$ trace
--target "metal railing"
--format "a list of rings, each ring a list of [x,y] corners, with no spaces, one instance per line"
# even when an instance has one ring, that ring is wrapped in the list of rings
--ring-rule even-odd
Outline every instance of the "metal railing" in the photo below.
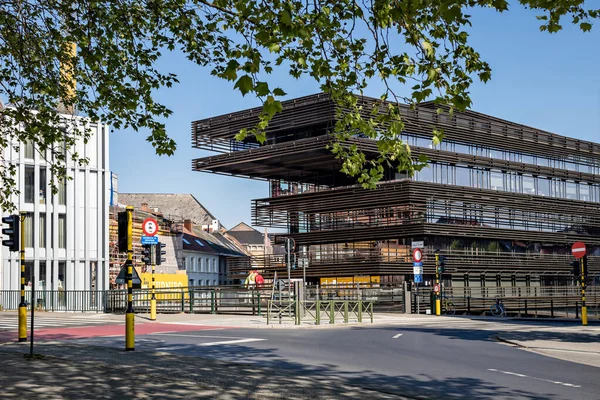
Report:
[[[320,325],[324,320],[333,325],[337,322],[349,323],[351,321],[362,323],[365,317],[369,319],[373,323],[373,301],[351,300],[304,301],[296,300],[283,301],[277,300],[269,300],[267,310],[267,325],[275,322],[282,323],[284,319],[289,320],[293,319],[295,325],[300,325],[306,322],[310,324]]]
[[[35,290],[35,299],[32,300],[32,292],[28,290],[25,293],[25,301],[30,310],[32,305],[39,311],[56,311],[79,312],[105,312],[105,298],[106,292],[102,291],[82,290],[64,291],[66,290]],[[20,302],[20,290],[0,290],[0,310],[17,310]]]

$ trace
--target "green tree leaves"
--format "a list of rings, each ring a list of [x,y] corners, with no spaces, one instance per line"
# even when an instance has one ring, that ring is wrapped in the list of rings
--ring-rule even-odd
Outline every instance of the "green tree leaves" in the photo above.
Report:
[[[121,0],[117,1],[63,0],[2,2],[0,8],[0,98],[13,107],[0,109],[0,145],[5,148],[10,142],[32,141],[40,151],[51,153],[52,164],[58,178],[64,171],[64,152],[60,150],[67,130],[66,147],[70,147],[90,133],[76,128],[77,120],[58,116],[57,105],[73,108],[91,121],[101,120],[117,129],[131,128],[148,132],[147,139],[156,149],[157,154],[173,155],[177,147],[166,131],[164,121],[173,112],[155,100],[155,90],[178,83],[176,75],[158,68],[158,61],[172,50],[182,51],[192,63],[211,68],[212,75],[230,82],[243,96],[254,95],[261,99],[264,108],[254,128],[241,131],[237,136],[240,141],[254,135],[262,143],[266,139],[264,131],[275,114],[281,111],[280,98],[286,95],[282,87],[274,87],[271,75],[275,68],[286,72],[293,78],[315,80],[334,99],[340,114],[332,132],[339,141],[330,148],[342,162],[344,171],[366,187],[373,187],[388,166],[410,172],[424,166],[426,161],[412,159],[409,146],[401,141],[400,134],[404,128],[398,105],[434,100],[446,113],[470,107],[469,89],[475,77],[486,83],[491,77],[491,68],[469,44],[466,29],[471,25],[468,9],[486,6],[502,13],[510,8],[507,0],[438,0],[357,2],[353,0],[270,0]],[[540,30],[559,32],[566,18],[587,33],[600,12],[585,5],[583,0],[517,0],[521,5],[539,12]],[[380,155],[374,159],[366,159],[359,146],[343,145],[358,132],[377,141]],[[13,168],[0,169],[0,206],[8,210],[10,193],[14,193]],[[373,82],[384,89],[378,95],[389,102],[368,108],[355,96],[367,91]],[[70,77],[61,73],[61,67],[69,66],[77,87],[73,95]],[[432,131],[432,142],[437,145],[444,135]],[[75,55],[65,51],[72,42],[78,46]],[[79,162],[85,162],[84,158],[70,153]]]

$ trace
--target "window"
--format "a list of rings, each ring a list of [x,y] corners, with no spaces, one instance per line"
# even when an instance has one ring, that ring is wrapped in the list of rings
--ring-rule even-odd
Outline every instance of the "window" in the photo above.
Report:
[[[46,196],[46,168],[41,166],[40,170],[39,191],[39,203],[41,204],[45,204]]]
[[[537,193],[541,196],[550,196],[550,181],[548,178],[542,177],[538,177],[537,180],[537,184],[538,188],[537,189]]]
[[[205,269],[206,267],[205,271],[207,272],[210,272],[210,259],[208,258],[206,258],[205,263]]]
[[[25,203],[34,203],[34,189],[35,171],[34,166],[25,165],[25,175],[24,179],[25,183],[24,199]]]
[[[588,184],[584,183],[580,183],[579,186],[579,193],[580,191],[579,199],[583,201],[590,201],[590,187]]]
[[[433,182],[433,168],[432,170],[433,165],[425,166],[422,170],[417,173],[417,181],[426,182]]]
[[[66,290],[66,262],[64,261],[59,261],[58,266],[58,289],[63,288],[61,289]]]
[[[532,175],[523,175],[523,193],[528,194],[534,195],[536,194],[535,187],[535,181]]]
[[[200,240],[196,239],[195,238],[195,242],[199,245],[203,247],[204,247],[204,245]]]
[[[66,215],[64,214],[59,214],[58,217],[58,248],[63,249],[67,248],[66,247]]]
[[[64,177],[63,179],[58,180],[57,184],[58,194],[57,192],[58,198],[58,204],[61,205],[66,205],[66,185]]]
[[[214,259],[213,258],[212,263],[213,272],[218,272],[217,270],[216,263],[216,259]]]
[[[468,168],[463,166],[457,166],[456,169],[456,184],[460,186],[470,186],[470,173]]]
[[[46,213],[40,213],[39,216],[39,247],[41,248],[45,248],[46,246]]]
[[[491,183],[491,189],[496,190],[504,190],[503,177],[503,176],[502,172],[498,171],[491,171],[490,175]]]
[[[29,159],[33,159],[34,157],[34,146],[32,142],[25,142],[24,144],[23,142],[24,154],[24,158]]]
[[[185,244],[189,245],[191,244],[186,238],[182,238],[182,240]]]
[[[34,246],[34,225],[33,221],[34,215],[33,213],[26,213],[25,218],[24,224],[25,226],[25,247],[28,248],[33,248]]]
[[[574,182],[567,181],[569,182],[566,182],[566,198],[569,199],[573,199],[573,200],[577,199],[577,184]]]

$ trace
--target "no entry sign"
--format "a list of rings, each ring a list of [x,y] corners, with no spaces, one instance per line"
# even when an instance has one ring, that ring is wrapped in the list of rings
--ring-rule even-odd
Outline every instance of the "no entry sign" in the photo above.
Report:
[[[413,251],[413,258],[414,262],[421,262],[422,258],[422,250],[418,248],[415,248]]]
[[[578,259],[582,258],[586,253],[586,245],[582,242],[575,242],[572,246],[572,254]]]
[[[145,237],[146,236],[154,236],[157,234],[158,230],[158,224],[156,220],[152,218],[148,218],[143,221],[142,228]]]

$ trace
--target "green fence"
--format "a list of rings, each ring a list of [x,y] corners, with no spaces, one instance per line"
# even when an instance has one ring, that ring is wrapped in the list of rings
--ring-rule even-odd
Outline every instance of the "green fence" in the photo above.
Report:
[[[356,322],[361,323],[368,319],[373,324],[373,307],[374,303],[372,301],[352,300],[301,301],[291,300],[289,301],[269,300],[267,311],[267,324],[281,323],[285,320],[293,320],[295,325],[300,325],[304,323],[319,325],[323,323],[333,324],[343,322],[343,323]]]

